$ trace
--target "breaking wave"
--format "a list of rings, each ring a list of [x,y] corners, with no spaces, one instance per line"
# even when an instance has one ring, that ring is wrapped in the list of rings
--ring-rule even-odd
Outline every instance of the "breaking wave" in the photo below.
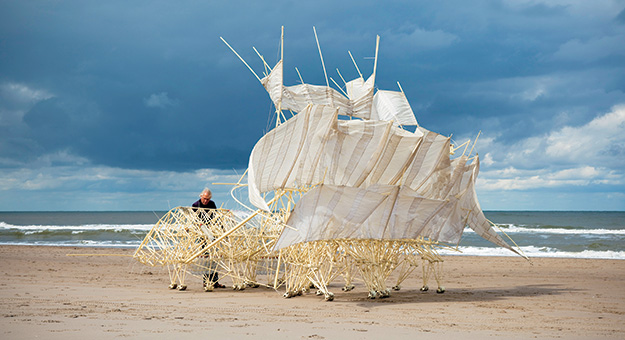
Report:
[[[625,260],[625,251],[619,251],[607,250],[603,251],[589,250],[583,250],[578,252],[566,251],[554,248],[548,247],[523,246],[521,249],[525,255],[531,258],[539,258],[543,257],[554,258],[573,258],[596,259],[614,259]],[[465,247],[461,246],[458,248],[459,252],[451,250],[441,250],[440,254],[444,255],[469,256],[496,256],[517,257],[518,255],[506,249],[497,247]]]

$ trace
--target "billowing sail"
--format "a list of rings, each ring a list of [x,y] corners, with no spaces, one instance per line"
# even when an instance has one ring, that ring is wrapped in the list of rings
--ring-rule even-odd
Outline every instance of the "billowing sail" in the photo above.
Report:
[[[428,198],[405,186],[383,185],[375,185],[365,188],[321,184],[307,192],[299,201],[286,223],[292,228],[285,228],[276,242],[274,249],[283,249],[295,244],[313,243],[319,241],[330,241],[348,242],[357,248],[370,243],[354,243],[353,240],[388,240],[391,244],[398,241],[425,240],[458,244],[466,226],[470,226],[479,236],[521,255],[506,243],[494,230],[481,211],[475,194],[474,185],[479,166],[477,156],[472,164],[467,164],[468,159],[465,155],[449,163],[451,177],[447,186],[442,186],[438,195],[447,195],[441,199]],[[375,259],[369,259],[371,266],[375,266]]]
[[[352,107],[352,111],[348,115],[364,119],[371,119],[371,114],[374,95],[374,77],[372,74],[365,82],[363,78],[357,78],[347,83],[346,86],[347,93]]]
[[[422,228],[436,213],[445,202],[438,200],[430,200],[420,196],[408,188],[400,188],[396,186],[382,185],[377,185],[366,188],[358,188],[342,186],[322,185],[311,190],[302,197],[286,224],[295,229],[285,229],[275,247],[280,248],[301,242],[346,238],[355,239],[408,239],[418,237]]]
[[[452,177],[436,196],[445,196],[439,198],[425,197],[406,186],[374,185],[366,188],[326,185],[317,186],[303,196],[286,223],[295,229],[285,229],[276,244],[277,249],[296,243],[342,238],[359,239],[414,239],[422,237],[443,242],[458,244],[464,229],[467,225],[482,237],[498,245],[516,252],[494,230],[481,211],[474,189],[474,182],[477,174],[478,162],[466,166],[467,158],[464,156],[453,162]]]
[[[469,183],[469,187],[467,189],[467,193],[463,196],[462,207],[464,211],[469,211],[467,218],[467,225],[483,238],[495,244],[510,250],[522,256],[516,249],[511,247],[506,241],[502,239],[500,235],[496,233],[491,224],[485,217],[477,198],[477,194],[475,190],[475,183],[479,170],[479,159],[476,155],[475,160],[475,164],[471,175],[472,179]]]
[[[374,76],[369,77],[366,81],[362,78],[357,78],[346,83],[347,97],[331,87],[307,84],[303,84],[285,87],[283,81],[283,63],[281,59],[266,77],[262,78],[261,82],[269,94],[275,106],[281,110],[290,110],[294,112],[302,112],[310,104],[327,106],[338,109],[338,114],[369,120],[393,121],[400,125],[418,125],[415,116],[403,92],[389,91],[377,91],[374,96]]]
[[[370,119],[376,120],[393,121],[400,125],[406,125],[410,126],[418,124],[414,114],[403,92],[380,90],[373,96],[373,105]]]
[[[317,106],[309,105],[304,111],[269,132],[257,142],[250,156],[248,168],[248,189],[250,202],[259,209],[270,210],[261,194],[273,190],[301,185],[309,184],[318,179],[317,166],[322,149],[332,126],[336,124],[336,110],[326,106]]]
[[[269,94],[271,99],[276,107],[282,110],[290,110],[294,112],[302,112],[309,104],[324,105],[334,108],[339,108],[340,114],[347,115],[351,115],[353,111],[352,104],[350,100],[331,87],[306,84],[303,84],[287,87],[283,85],[283,62],[282,60],[277,63],[268,76],[261,79],[261,82]]]
[[[276,190],[314,187],[300,198],[287,223],[294,228],[285,229],[277,244],[277,248],[286,247],[295,243],[342,238],[357,239],[415,239],[420,237],[448,243],[458,243],[466,226],[470,227],[480,236],[498,245],[514,251],[492,228],[491,224],[483,215],[475,191],[475,183],[479,169],[479,159],[475,157],[473,162],[466,156],[450,159],[450,139],[419,126],[408,100],[402,91],[375,90],[375,70],[369,78],[360,77],[345,83],[345,95],[328,86],[304,84],[286,87],[283,83],[283,63],[281,59],[269,74],[261,80],[278,110],[291,110],[297,114],[262,137],[251,152],[248,170],[248,186],[250,202],[260,209],[270,210],[263,194]],[[418,126],[414,133],[399,126]],[[338,116],[351,116],[359,119],[341,120]]]
[[[399,184],[406,174],[411,180],[408,186],[420,184],[432,172],[436,170],[436,165],[443,159],[441,155],[449,150],[447,138],[438,138],[432,133],[428,133],[429,138],[439,143],[428,142],[422,143],[424,139],[423,130],[418,130],[414,133],[401,129],[386,121],[345,120],[336,120],[337,110],[321,105],[309,105],[306,109],[262,137],[252,151],[248,167],[248,178],[250,201],[258,208],[267,210],[268,206],[262,198],[262,193],[274,190],[321,183],[340,186],[365,187],[378,184],[392,185]]]

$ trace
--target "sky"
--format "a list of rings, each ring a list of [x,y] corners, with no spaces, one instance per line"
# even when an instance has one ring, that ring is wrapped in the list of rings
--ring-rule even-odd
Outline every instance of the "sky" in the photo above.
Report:
[[[245,171],[251,150],[258,139],[271,128],[272,101],[256,78],[219,37],[223,37],[259,75],[265,70],[254,46],[271,66],[279,59],[281,29],[284,25],[285,86],[299,84],[296,66],[305,82],[324,86],[325,78],[313,30],[315,26],[328,76],[341,82],[336,69],[348,80],[358,77],[348,50],[365,76],[372,74],[376,35],[381,36],[375,85],[380,89],[397,90],[399,81],[422,127],[450,137],[459,144],[481,133],[475,148],[482,162],[476,190],[483,210],[625,210],[625,1],[527,0],[489,1],[272,1],[133,1],[119,0],[43,1],[0,0],[0,211],[136,210],[161,211],[193,203],[204,186],[212,188],[217,205],[236,210],[238,205],[230,196],[231,186],[216,183],[236,183]],[[236,191],[234,195],[243,199],[245,191]]]

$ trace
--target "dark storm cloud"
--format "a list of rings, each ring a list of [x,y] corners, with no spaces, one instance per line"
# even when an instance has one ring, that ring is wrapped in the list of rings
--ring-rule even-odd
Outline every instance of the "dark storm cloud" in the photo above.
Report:
[[[487,98],[471,92],[472,84],[497,79],[530,76],[554,71],[553,62],[540,61],[576,35],[564,5],[528,4],[515,7],[489,2],[479,2],[471,6],[453,6],[391,2],[383,10],[373,1],[330,11],[324,10],[324,2],[294,6],[291,12],[285,10],[287,2],[262,5],[246,2],[247,12],[237,11],[242,3],[192,6],[159,2],[129,4],[116,2],[62,2],[39,4],[10,3],[5,14],[5,42],[10,51],[2,68],[6,79],[25,82],[54,92],[56,104],[40,104],[29,117],[44,114],[36,110],[50,109],[50,120],[36,119],[51,124],[46,136],[35,140],[46,149],[68,147],[98,163],[125,167],[183,169],[198,167],[243,168],[252,145],[267,128],[266,96],[259,85],[217,38],[222,34],[261,70],[250,46],[257,46],[272,64],[276,58],[280,23],[266,25],[268,18],[280,18],[286,26],[286,82],[298,82],[293,67],[298,66],[307,83],[325,83],[311,29],[316,24],[331,77],[338,78],[333,71],[338,66],[350,79],[357,76],[346,52],[351,49],[366,77],[371,71],[373,54],[375,34],[382,34],[378,82],[381,88],[396,88],[395,81],[401,80],[413,105],[428,105],[419,114],[419,120],[434,130],[449,134],[463,127],[478,130],[483,118],[498,117],[503,135],[513,139],[518,128],[508,122],[528,113],[550,110],[550,106],[527,105],[506,97],[509,93]],[[145,99],[165,92],[178,104],[158,108],[146,105]],[[537,127],[527,123],[523,130]]]
[[[121,4],[70,3],[31,5],[10,3],[5,14],[3,42],[9,52],[3,55],[2,72],[5,82],[25,83],[34,88],[46,88],[55,97],[37,103],[24,114],[26,135],[37,147],[20,154],[26,159],[50,152],[68,149],[99,164],[132,168],[174,169],[181,170],[205,167],[224,168],[244,168],[252,145],[262,134],[266,119],[266,112],[256,113],[240,98],[233,98],[232,94],[242,93],[256,101],[265,99],[262,89],[250,79],[239,76],[239,81],[234,82],[231,75],[217,67],[219,55],[228,52],[220,41],[214,27],[204,24],[204,20],[213,20],[218,9],[199,9],[198,13],[161,4],[136,8],[118,8]],[[151,105],[145,100],[165,92],[176,105]],[[6,148],[11,150],[19,141],[15,137]],[[245,84],[256,90],[245,90]]]

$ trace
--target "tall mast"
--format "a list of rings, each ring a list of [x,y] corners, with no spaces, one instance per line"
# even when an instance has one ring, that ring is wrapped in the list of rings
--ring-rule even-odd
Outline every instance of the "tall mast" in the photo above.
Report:
[[[375,82],[375,78],[377,67],[378,56],[379,46],[380,37],[378,34],[376,37],[376,46],[374,63],[373,74],[374,84]]]
[[[276,127],[280,125],[281,124],[281,120],[280,118],[282,114],[281,104],[281,100],[277,103],[276,112]],[[281,26],[281,30],[280,51],[280,61],[284,62],[283,61],[284,39],[284,26]],[[281,85],[283,88],[284,84],[284,73],[282,70],[281,79]],[[282,68],[284,71],[284,66],[282,63]]]
[[[329,87],[328,77],[327,74],[323,58],[319,42],[316,31],[315,27],[313,25],[313,29],[315,37],[317,44],[318,49],[324,73],[327,86]]]
[[[280,56],[280,60],[283,60],[283,54],[284,38],[284,26],[282,26],[281,29],[281,44],[280,42],[281,49]]]

